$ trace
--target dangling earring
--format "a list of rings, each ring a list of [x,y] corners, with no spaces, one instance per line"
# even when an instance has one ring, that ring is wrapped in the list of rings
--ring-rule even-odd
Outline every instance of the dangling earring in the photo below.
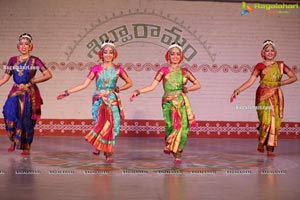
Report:
[[[99,59],[103,61],[103,54],[101,48],[98,52],[98,57],[101,58]]]
[[[265,60],[266,58],[264,54],[264,50],[261,50],[261,54],[260,52],[262,58]]]
[[[184,54],[182,53],[180,60],[179,64],[180,63],[184,60]]]
[[[275,49],[274,54],[274,59],[277,55],[277,51]]]
[[[113,60],[117,58],[118,56],[118,54],[116,50],[114,50],[114,59]]]
[[[34,45],[32,44],[30,44],[29,50],[32,51],[34,47]]]
[[[167,51],[165,55],[165,59],[168,63],[170,59],[169,56],[169,52]]]

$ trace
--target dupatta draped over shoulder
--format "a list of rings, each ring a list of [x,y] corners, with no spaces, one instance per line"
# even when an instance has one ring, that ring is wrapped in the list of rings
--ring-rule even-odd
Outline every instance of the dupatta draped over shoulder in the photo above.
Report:
[[[284,104],[284,98],[283,93],[281,87],[280,89],[282,77],[285,71],[289,70],[291,69],[282,62],[278,61],[279,62],[274,62],[271,66],[267,66],[263,63],[258,63],[251,74],[257,77],[260,76],[260,84],[256,92],[256,100],[257,112],[260,123],[259,131],[260,135],[259,139],[261,143],[271,147],[277,146],[277,142],[281,124],[281,119],[283,118]]]

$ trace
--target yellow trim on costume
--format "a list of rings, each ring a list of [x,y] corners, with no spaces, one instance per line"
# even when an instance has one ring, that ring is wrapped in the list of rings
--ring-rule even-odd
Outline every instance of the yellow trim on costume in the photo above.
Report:
[[[187,114],[189,122],[189,126],[190,125],[195,123],[195,115],[193,114],[190,102],[186,94],[182,93],[182,95],[184,99],[186,107]]]

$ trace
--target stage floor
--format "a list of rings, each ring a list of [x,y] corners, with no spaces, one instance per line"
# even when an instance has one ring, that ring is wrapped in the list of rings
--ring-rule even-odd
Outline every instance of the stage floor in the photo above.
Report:
[[[276,157],[268,158],[265,154],[261,154],[256,151],[257,139],[214,139],[190,138],[184,151],[182,164],[173,164],[173,157],[162,153],[164,143],[163,138],[129,137],[120,137],[117,142],[114,163],[110,164],[105,163],[103,154],[96,156],[92,154],[93,148],[81,137],[62,136],[50,137],[36,136],[32,145],[32,152],[30,156],[21,156],[18,150],[11,153],[7,152],[8,140],[5,136],[0,136],[0,200],[73,200],[82,199],[91,200],[96,199],[135,200],[154,200],[227,199],[248,199],[255,200],[266,199],[279,200],[283,199],[294,200],[300,199],[299,187],[300,183],[300,139],[279,139],[279,146],[275,149]]]

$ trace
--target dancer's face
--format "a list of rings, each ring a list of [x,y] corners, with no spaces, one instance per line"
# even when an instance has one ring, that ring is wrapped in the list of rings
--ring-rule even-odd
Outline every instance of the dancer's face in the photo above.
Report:
[[[20,40],[17,47],[18,47],[19,52],[23,55],[29,54],[30,48],[31,43],[26,39],[24,38]]]
[[[182,52],[181,53],[180,49],[176,48],[172,48],[169,53],[170,59],[171,64],[179,64],[181,62]]]
[[[265,60],[272,60],[274,59],[276,55],[276,51],[272,45],[270,45],[266,47],[263,51],[264,52],[264,56]]]
[[[114,58],[114,49],[112,47],[108,46],[106,46],[105,48],[104,46],[103,55],[103,61],[106,62],[112,62]]]

